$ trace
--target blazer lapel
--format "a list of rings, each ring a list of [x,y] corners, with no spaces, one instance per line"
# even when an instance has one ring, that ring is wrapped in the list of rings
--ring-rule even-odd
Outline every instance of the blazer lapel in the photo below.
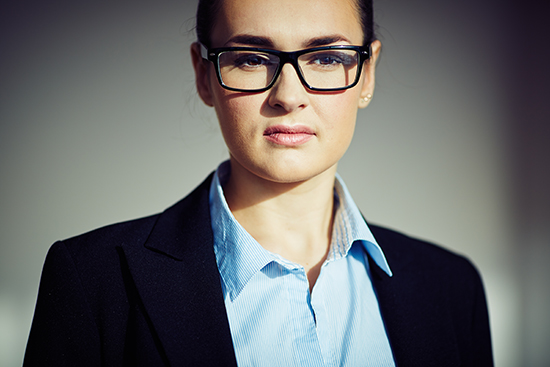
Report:
[[[373,284],[377,294],[381,312],[397,366],[454,366],[459,363],[459,359],[453,327],[445,302],[441,302],[441,298],[445,293],[442,288],[445,280],[436,280],[421,264],[426,260],[415,254],[405,236],[392,234],[378,227],[369,225],[377,241],[383,250],[393,273],[391,278],[369,258]]]
[[[140,297],[168,358],[172,365],[236,366],[236,362],[222,292],[219,274],[213,249],[213,238],[210,219],[208,193],[212,175],[210,175],[199,187],[184,199],[162,213],[145,243],[143,247],[122,246],[127,259],[130,271]]]

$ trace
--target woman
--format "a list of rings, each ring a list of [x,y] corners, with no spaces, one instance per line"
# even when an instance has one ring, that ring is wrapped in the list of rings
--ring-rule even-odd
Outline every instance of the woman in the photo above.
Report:
[[[467,260],[437,247],[382,228],[367,225],[335,170],[352,139],[357,111],[370,103],[374,90],[374,71],[381,44],[373,35],[372,2],[360,0],[221,0],[200,2],[197,15],[198,42],[190,48],[200,99],[215,108],[230,157],[190,195],[161,214],[103,228],[53,245],[46,260],[25,360],[26,365],[154,365],[393,366],[484,366],[493,365],[485,299],[479,275]]]

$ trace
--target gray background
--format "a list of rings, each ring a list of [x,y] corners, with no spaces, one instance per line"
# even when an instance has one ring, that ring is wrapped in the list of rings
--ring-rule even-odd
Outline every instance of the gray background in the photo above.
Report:
[[[550,366],[550,311],[549,172],[548,52],[542,0],[512,3],[507,1],[378,0],[376,18],[384,48],[377,75],[377,85],[371,106],[359,113],[356,137],[338,169],[367,219],[436,242],[471,258],[481,271],[488,295],[497,366]],[[195,94],[188,48],[193,39],[195,1],[39,1],[2,5],[0,24],[0,366],[20,366],[32,317],[42,264],[50,243],[103,225],[161,211],[189,192],[227,156],[212,108],[204,107]]]

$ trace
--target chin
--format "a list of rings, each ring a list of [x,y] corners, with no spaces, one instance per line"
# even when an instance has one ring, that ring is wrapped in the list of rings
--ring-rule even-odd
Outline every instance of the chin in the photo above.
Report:
[[[272,166],[265,170],[259,172],[258,176],[266,180],[277,183],[288,184],[295,184],[307,181],[316,177],[318,177],[324,174],[334,174],[336,170],[336,164],[327,166],[317,167],[310,164],[300,163],[301,164],[296,164],[274,167]]]

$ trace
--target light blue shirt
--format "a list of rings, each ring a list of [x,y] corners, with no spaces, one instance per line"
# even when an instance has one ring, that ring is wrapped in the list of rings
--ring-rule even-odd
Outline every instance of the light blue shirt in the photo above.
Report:
[[[227,160],[218,167],[210,188],[210,207],[214,237],[214,248],[222,282],[225,303],[238,365],[243,366],[395,366],[374,290],[371,283],[367,254],[391,277],[392,273],[383,252],[377,243],[340,177],[335,178],[335,202],[338,206],[335,214],[332,237],[329,253],[311,293],[307,277],[303,267],[263,248],[234,218],[225,200],[222,186],[230,176],[230,166]]]

